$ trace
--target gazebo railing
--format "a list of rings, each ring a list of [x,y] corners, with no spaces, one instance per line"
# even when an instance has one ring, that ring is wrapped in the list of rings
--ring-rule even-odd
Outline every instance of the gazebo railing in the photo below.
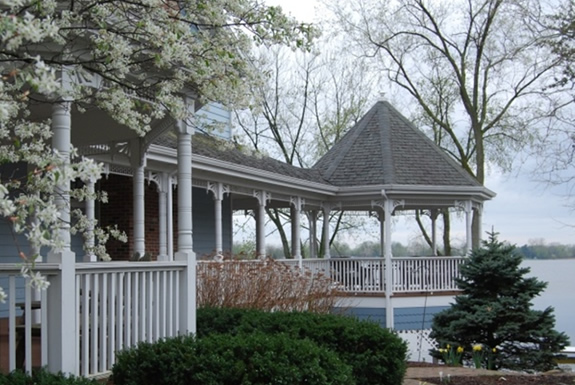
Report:
[[[459,276],[459,268],[465,257],[393,257],[392,262],[392,293],[444,292],[458,290],[455,279]],[[385,258],[341,258],[319,259],[302,259],[302,266],[308,269],[313,273],[321,273],[330,277],[339,284],[343,292],[354,293],[385,293]],[[299,266],[299,261],[295,259],[285,259],[279,261],[294,266]]]

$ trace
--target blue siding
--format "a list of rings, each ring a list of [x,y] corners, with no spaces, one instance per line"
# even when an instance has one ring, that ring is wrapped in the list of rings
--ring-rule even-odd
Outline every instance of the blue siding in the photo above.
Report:
[[[231,139],[231,110],[218,103],[209,103],[199,110],[196,115],[197,130],[204,132],[209,132],[224,139]]]
[[[343,309],[343,314],[355,317],[361,320],[366,320],[377,323],[382,327],[386,327],[386,308],[370,308],[354,307]]]
[[[418,307],[394,308],[394,330],[413,330],[430,329],[433,317],[437,313],[447,308],[447,306],[436,306],[432,307]],[[377,323],[382,327],[386,327],[386,308],[381,308],[352,307],[343,310],[343,314],[353,316],[361,320],[369,320]]]
[[[447,306],[436,306],[432,307],[420,307],[398,308],[394,309],[394,330],[411,330],[430,329],[431,327],[433,316],[439,312],[447,308]]]
[[[204,189],[193,188],[193,230],[194,250],[198,258],[211,254],[215,248],[215,228],[214,207],[213,194]],[[232,250],[232,222],[231,201],[227,195],[222,202],[222,213],[223,229],[222,233],[223,239],[223,249],[224,253]]]

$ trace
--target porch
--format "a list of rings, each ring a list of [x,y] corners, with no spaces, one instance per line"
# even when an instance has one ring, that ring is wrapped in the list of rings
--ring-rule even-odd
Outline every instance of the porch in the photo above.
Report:
[[[184,333],[194,322],[190,305],[196,300],[190,296],[196,291],[186,286],[189,272],[197,267],[190,261],[170,261],[166,262],[125,262],[60,264],[44,263],[37,265],[37,270],[48,277],[51,284],[47,291],[36,292],[27,285],[27,279],[21,277],[19,268],[12,264],[0,264],[0,279],[8,291],[9,301],[0,308],[0,366],[4,371],[23,366],[25,370],[40,366],[59,365],[58,360],[70,360],[70,372],[85,376],[98,376],[110,370],[115,361],[115,352],[143,341],[151,342]],[[386,295],[386,270],[383,258],[347,258],[288,260],[281,261],[297,269],[299,263],[314,274],[329,276],[342,292],[342,296],[391,297],[397,295],[423,296],[440,292],[449,293],[457,289],[454,281],[463,257],[404,257],[392,258],[390,286],[392,293]],[[213,262],[197,262],[198,271]],[[70,274],[75,278],[70,280],[62,279]],[[66,295],[71,295],[72,301],[66,302]],[[256,265],[262,261],[249,261]]]

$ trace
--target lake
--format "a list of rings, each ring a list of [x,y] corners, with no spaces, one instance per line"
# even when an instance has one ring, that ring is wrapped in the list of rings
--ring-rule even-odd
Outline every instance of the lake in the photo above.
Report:
[[[543,281],[547,282],[548,285],[544,292],[533,300],[534,309],[542,310],[551,305],[555,309],[554,313],[556,318],[555,329],[566,333],[570,339],[570,346],[575,346],[575,259],[561,259],[559,260],[525,260],[521,265],[532,268],[528,276],[534,276]]]

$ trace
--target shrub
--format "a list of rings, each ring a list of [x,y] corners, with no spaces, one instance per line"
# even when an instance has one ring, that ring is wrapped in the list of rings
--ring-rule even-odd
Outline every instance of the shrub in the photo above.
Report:
[[[199,337],[220,333],[233,335],[259,332],[268,334],[285,333],[296,339],[308,339],[337,353],[343,362],[351,366],[357,384],[376,384],[401,385],[406,369],[406,345],[400,337],[372,322],[358,320],[354,318],[330,314],[318,314],[294,312],[287,313],[281,312],[270,313],[257,310],[198,308],[197,318],[198,328],[197,332]]]
[[[132,349],[118,353],[116,363],[113,369],[113,377],[115,385],[173,385],[196,384],[200,385],[233,384],[281,384],[340,385],[355,384],[350,366],[341,362],[337,354],[308,340],[293,339],[287,334],[268,335],[261,333],[233,335],[216,334],[204,338],[182,337],[163,340],[156,343],[142,343]]]
[[[31,375],[20,370],[17,370],[7,374],[0,373],[0,385],[95,385],[99,383],[95,380],[88,379],[82,377],[66,376],[61,373],[51,373],[44,369],[34,370]]]
[[[271,259],[246,261],[228,260],[219,262],[213,261],[204,261],[198,264],[197,285],[197,300],[198,306],[212,307],[224,307],[255,308],[273,311],[309,311],[319,313],[328,313],[334,307],[337,295],[337,290],[332,280],[327,276],[317,273],[313,273],[308,269],[300,269]]]

